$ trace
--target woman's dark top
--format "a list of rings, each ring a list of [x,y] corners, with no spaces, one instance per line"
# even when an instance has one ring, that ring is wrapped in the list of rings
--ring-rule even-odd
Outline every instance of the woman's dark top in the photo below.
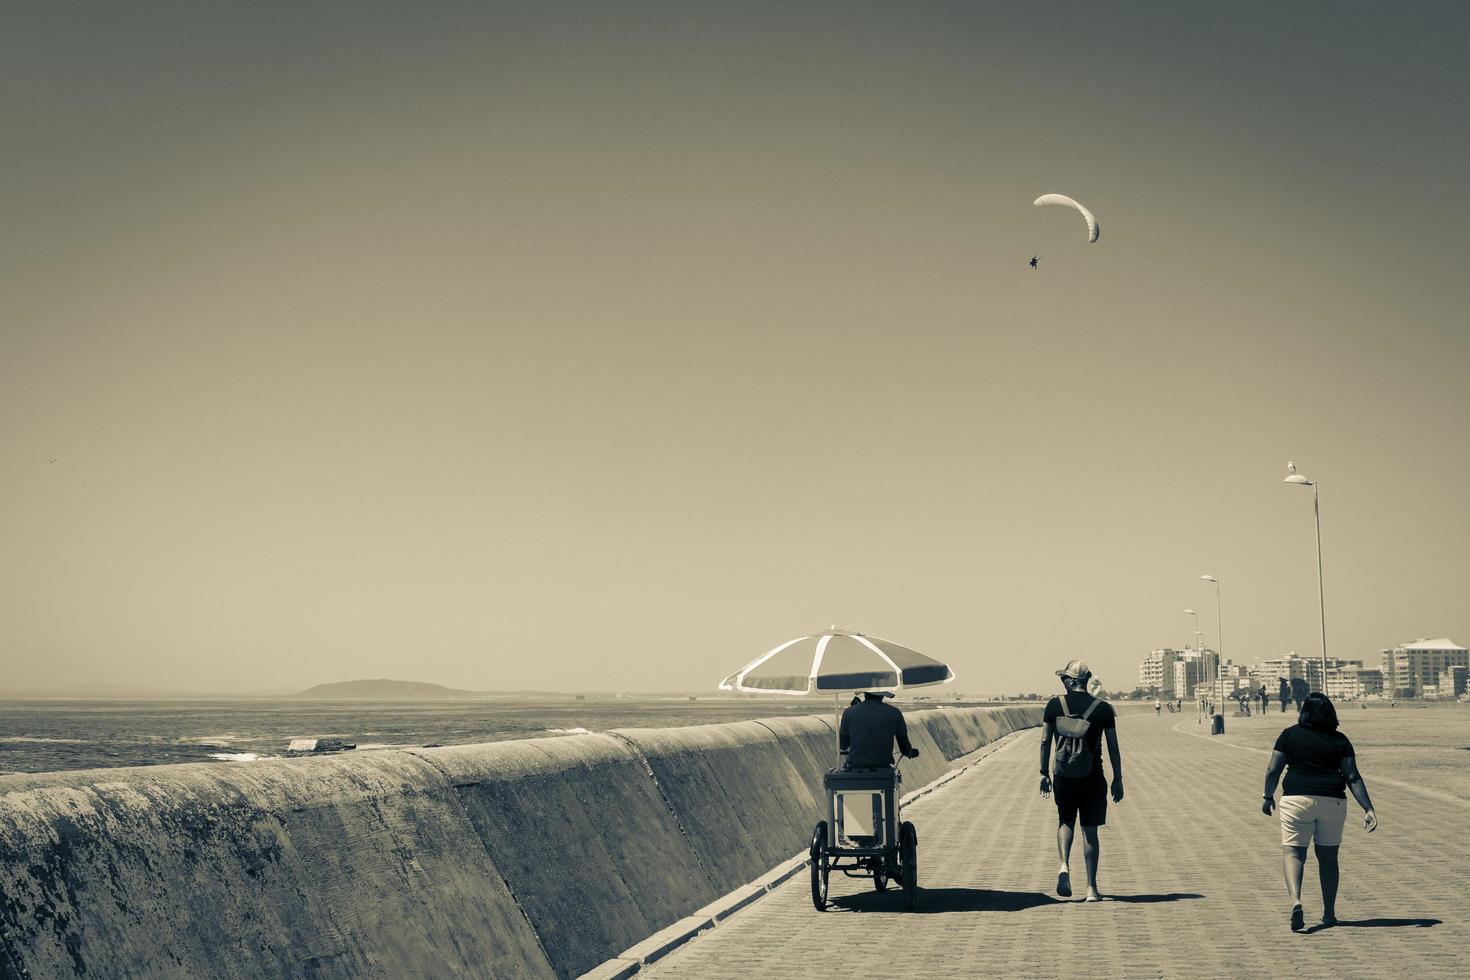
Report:
[[[1283,730],[1273,748],[1285,756],[1288,766],[1282,790],[1284,795],[1297,795],[1330,797],[1345,799],[1346,780],[1341,771],[1342,760],[1355,756],[1355,750],[1348,738],[1339,732],[1318,731],[1298,724]]]

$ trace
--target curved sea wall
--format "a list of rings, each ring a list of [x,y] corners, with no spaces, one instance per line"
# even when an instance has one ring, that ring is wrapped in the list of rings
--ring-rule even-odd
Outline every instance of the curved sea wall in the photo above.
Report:
[[[835,760],[833,728],[827,719],[809,716],[674,729],[629,729],[600,734],[222,766],[195,764],[0,777],[0,977],[229,977],[576,976],[802,851],[823,806],[821,775]],[[1040,724],[1040,708],[969,708],[910,712],[908,726],[921,758],[904,763],[905,789],[915,789],[949,771],[949,762],[1015,730]]]

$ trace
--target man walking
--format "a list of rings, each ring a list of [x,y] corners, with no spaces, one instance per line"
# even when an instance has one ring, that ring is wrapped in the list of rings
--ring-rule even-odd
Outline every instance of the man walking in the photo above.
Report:
[[[1057,842],[1060,862],[1056,892],[1064,897],[1072,896],[1069,863],[1075,825],[1080,817],[1084,841],[1083,850],[1087,876],[1087,903],[1104,900],[1097,887],[1099,855],[1098,828],[1105,824],[1109,789],[1102,767],[1101,744],[1105,734],[1112,773],[1111,798],[1117,804],[1124,799],[1121,759],[1116,732],[1116,715],[1111,705],[1086,693],[1092,671],[1084,662],[1075,659],[1058,671],[1065,693],[1050,700],[1045,707],[1040,762],[1042,796],[1053,793],[1058,811]]]

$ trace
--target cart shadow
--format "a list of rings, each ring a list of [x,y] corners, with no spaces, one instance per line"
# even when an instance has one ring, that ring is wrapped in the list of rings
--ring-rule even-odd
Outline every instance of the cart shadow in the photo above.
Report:
[[[1432,918],[1374,918],[1357,920],[1339,920],[1332,926],[1319,924],[1305,930],[1303,934],[1311,934],[1336,928],[1364,928],[1407,927],[1428,928],[1441,924],[1443,920]]]
[[[1014,892],[975,888],[938,888],[932,889],[920,887],[915,913],[934,913],[984,911],[1014,912],[1047,905],[1062,904],[1058,899],[1042,893]],[[888,893],[866,892],[831,898],[832,906],[852,911],[866,912],[887,911],[902,911],[902,892],[896,889]]]
[[[919,888],[914,914],[929,914],[963,912],[1016,912],[1045,906],[1078,904],[1080,899],[1060,899],[1044,893],[1006,891],[978,888]],[[856,912],[902,912],[902,893],[896,889],[887,893],[863,892],[830,898],[831,907]],[[1204,898],[1199,893],[1167,893],[1163,894],[1108,895],[1108,902],[1147,904]]]

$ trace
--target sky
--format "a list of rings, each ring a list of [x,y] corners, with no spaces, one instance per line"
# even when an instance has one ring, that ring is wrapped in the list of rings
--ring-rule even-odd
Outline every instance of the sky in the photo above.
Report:
[[[1193,642],[1192,606],[1208,641],[1236,662],[1321,650],[1311,491],[1281,483],[1288,459],[1319,484],[1328,653],[1377,663],[1380,648],[1426,636],[1469,642],[1470,325],[1466,246],[1470,6],[1453,3],[1025,3],[33,3],[8,8],[0,40],[0,690],[108,683],[239,693],[386,676],[476,689],[701,690],[783,640],[834,625],[892,639],[952,664],[959,694],[1050,690],[1064,661],[1083,657],[1106,688],[1132,688],[1147,650]],[[1030,205],[1048,191],[1082,200],[1103,225],[1094,246],[1075,212]]]

